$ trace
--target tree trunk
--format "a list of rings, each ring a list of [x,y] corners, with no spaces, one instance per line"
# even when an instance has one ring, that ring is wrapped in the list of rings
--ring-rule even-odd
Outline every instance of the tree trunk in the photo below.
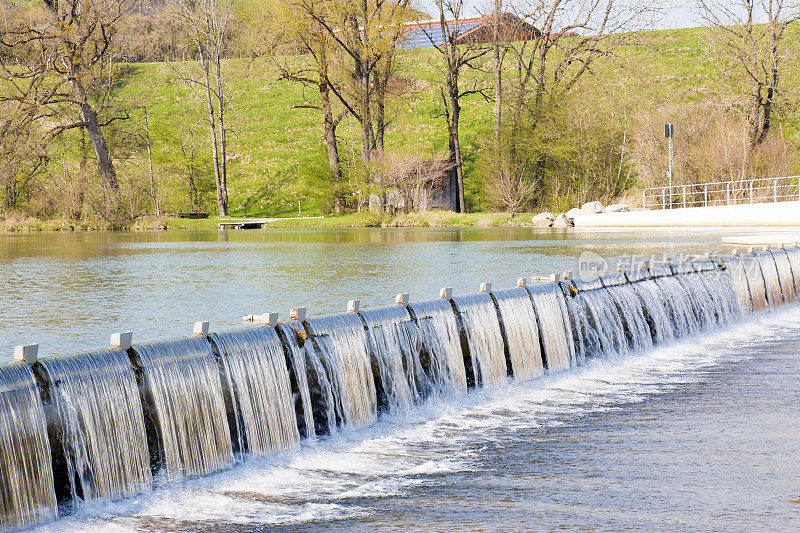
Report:
[[[221,70],[221,55],[219,49],[215,55],[215,60],[217,88],[218,114],[218,118],[220,129],[220,145],[221,151],[220,158],[221,176],[220,174],[221,194],[224,204],[224,215],[227,215],[229,202],[227,184],[227,134],[225,124],[225,109],[224,82]],[[222,208],[220,206],[220,214],[223,214]]]
[[[149,112],[147,106],[144,106],[145,136],[148,160],[148,164],[150,188],[150,193],[153,200],[154,210],[155,217],[161,216],[161,212],[155,183],[152,159],[152,155],[151,140],[149,128]]]
[[[502,115],[502,69],[500,51],[500,20],[502,5],[502,0],[495,0],[494,4],[493,27],[493,44],[494,76],[494,94],[495,98],[494,105],[494,133],[495,151],[499,151],[500,141],[500,134]]]
[[[81,121],[85,124],[84,129],[88,134],[95,152],[99,173],[104,184],[111,195],[112,203],[116,203],[119,192],[119,186],[112,159],[98,120],[97,113],[89,103],[83,87],[77,80],[73,79],[71,82]]]
[[[228,203],[227,192],[224,188],[222,180],[219,158],[219,150],[217,133],[216,129],[217,123],[214,103],[211,89],[210,70],[209,61],[201,47],[200,51],[206,92],[206,100],[210,133],[210,141],[212,150],[217,202],[220,216],[226,216]]]
[[[342,180],[342,176],[336,131],[338,121],[334,119],[330,93],[331,89],[328,80],[328,64],[326,48],[324,42],[319,50],[318,71],[318,88],[320,95],[320,107],[323,117],[323,123],[326,148],[331,176],[330,177],[334,193],[334,214],[342,214],[344,210],[344,201],[338,188]]]
[[[762,122],[761,113],[763,104],[762,89],[763,86],[761,82],[754,82],[753,92],[751,96],[751,108],[748,119],[750,128],[749,135],[749,139],[750,149],[753,150],[758,144],[761,132],[761,126]]]

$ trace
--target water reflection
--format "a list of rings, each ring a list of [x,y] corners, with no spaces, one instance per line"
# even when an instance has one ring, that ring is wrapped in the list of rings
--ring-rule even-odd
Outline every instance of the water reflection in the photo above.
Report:
[[[510,287],[519,275],[543,275],[572,268],[579,253],[589,250],[602,255],[669,253],[698,253],[719,247],[720,231],[695,232],[684,230],[623,233],[605,231],[563,230],[557,231],[527,228],[454,229],[390,229],[371,228],[336,230],[204,231],[145,233],[90,232],[0,235],[0,279],[4,280],[0,300],[0,359],[8,360],[15,344],[39,342],[45,355],[105,347],[111,331],[132,330],[140,342],[189,332],[191,322],[207,318],[217,330],[239,325],[242,315],[279,309],[284,317],[291,306],[306,305],[312,315],[343,311],[346,300],[359,296],[366,307],[390,304],[396,292],[410,292],[415,300],[436,298],[439,286],[452,286],[457,294],[473,293],[481,281],[494,281],[497,288]]]

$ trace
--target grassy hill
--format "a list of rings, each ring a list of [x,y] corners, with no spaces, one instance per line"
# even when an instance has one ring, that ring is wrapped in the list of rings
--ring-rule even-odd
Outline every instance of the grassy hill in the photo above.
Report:
[[[297,214],[299,201],[304,214],[318,214],[322,207],[316,192],[327,171],[318,111],[295,106],[315,102],[314,90],[277,79],[276,59],[228,60],[225,65],[232,110],[229,116],[234,129],[229,148],[229,182],[231,215],[242,216],[248,203],[247,215],[278,216]],[[637,43],[621,49],[615,57],[598,64],[592,75],[586,76],[570,98],[569,105],[584,116],[623,120],[617,115],[622,108],[632,129],[654,127],[670,120],[676,109],[699,101],[728,99],[739,90],[730,79],[730,67],[714,53],[704,28],[650,32],[639,37]],[[197,67],[191,63],[171,64],[136,64],[118,95],[122,100],[149,103],[155,172],[165,207],[174,212],[187,209],[187,174],[194,173],[199,179],[206,209],[213,210],[213,193],[202,100],[183,78]],[[403,50],[390,113],[393,121],[386,138],[387,153],[412,153],[426,158],[446,151],[447,138],[438,89],[443,75],[438,54],[434,49]],[[462,149],[466,160],[467,189],[475,205],[485,200],[471,171],[480,146],[490,138],[492,103],[477,95],[465,99],[462,121]],[[346,119],[339,128],[342,156],[355,158],[358,144],[357,126]],[[796,113],[782,116],[782,132],[791,142],[797,141],[800,120]],[[119,170],[143,168],[141,151],[132,151]],[[140,115],[134,115],[133,124],[141,123]],[[285,59],[289,61],[303,61],[302,57]]]

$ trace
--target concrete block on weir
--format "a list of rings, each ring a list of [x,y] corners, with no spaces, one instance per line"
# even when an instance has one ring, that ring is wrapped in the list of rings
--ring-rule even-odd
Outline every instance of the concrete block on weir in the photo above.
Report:
[[[14,361],[23,361],[29,364],[35,364],[38,360],[39,343],[34,344],[17,346],[14,349]]]
[[[307,308],[305,307],[299,307],[297,308],[292,308],[290,311],[290,320],[305,321]]]
[[[734,256],[739,254],[739,252],[738,248],[734,248],[731,253],[733,254],[731,255],[735,255]]]
[[[553,283],[557,282],[557,274],[551,274],[549,277],[549,281]]]
[[[750,254],[754,253],[754,247],[751,246],[747,248],[747,253]]]
[[[208,336],[210,327],[209,321],[199,321],[194,323],[193,330],[193,335]]]
[[[410,294],[408,293],[398,293],[395,297],[395,304],[404,306],[408,305]]]
[[[564,271],[562,274],[562,279],[563,281],[567,281],[571,280],[573,275],[572,271]]]
[[[492,283],[490,282],[482,282],[480,286],[480,292],[483,293],[491,293],[492,291]]]
[[[360,299],[353,299],[348,301],[347,306],[347,312],[353,313],[354,312],[358,312],[360,308]]]
[[[277,325],[279,314],[278,312],[272,312],[268,313],[264,313],[260,315],[247,315],[243,316],[243,320],[245,323],[250,322],[255,322],[267,325],[273,326]]]
[[[121,332],[112,334],[110,344],[111,348],[121,348],[126,351],[131,348],[132,342],[132,332],[128,331],[129,332]]]
[[[440,298],[444,299],[448,299],[452,298],[452,295],[453,291],[452,287],[445,287],[440,290]]]
[[[522,288],[527,286],[527,277],[522,277],[517,279],[517,283],[516,285],[518,288]]]

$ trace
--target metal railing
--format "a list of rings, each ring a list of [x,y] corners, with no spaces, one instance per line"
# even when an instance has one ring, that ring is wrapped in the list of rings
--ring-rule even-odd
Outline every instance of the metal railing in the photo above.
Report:
[[[748,180],[743,180],[675,185],[671,187],[651,187],[645,188],[642,194],[642,204],[645,209],[665,209],[760,203],[790,201],[800,201],[800,189],[798,183],[800,176],[790,176],[773,178],[756,178]]]

